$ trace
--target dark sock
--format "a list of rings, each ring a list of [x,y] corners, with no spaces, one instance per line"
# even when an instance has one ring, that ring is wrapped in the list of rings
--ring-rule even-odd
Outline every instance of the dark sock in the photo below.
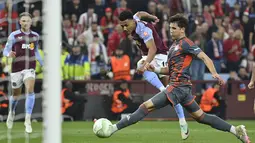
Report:
[[[204,113],[199,119],[197,119],[198,122],[204,124],[209,125],[213,128],[218,129],[216,130],[226,131],[230,132],[230,129],[232,125],[231,125],[220,118],[214,115]]]
[[[119,130],[128,126],[136,123],[144,118],[148,113],[148,109],[142,104],[137,110],[130,115],[129,115],[126,117],[120,120],[116,125],[118,129]]]

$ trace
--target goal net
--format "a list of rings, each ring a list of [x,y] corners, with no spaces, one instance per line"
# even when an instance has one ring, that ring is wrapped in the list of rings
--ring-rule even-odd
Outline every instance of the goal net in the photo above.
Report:
[[[0,142],[7,143],[37,142],[52,143],[61,143],[61,122],[62,118],[61,113],[61,98],[60,94],[61,88],[61,79],[60,71],[61,67],[60,63],[61,45],[61,0],[0,0],[0,45],[1,49],[0,86]],[[32,115],[31,116],[33,130],[33,134],[24,134],[25,129],[24,128],[25,110],[26,94],[25,86],[23,83],[22,93],[19,97],[17,107],[15,113],[14,123],[12,129],[7,129],[5,122],[6,122],[8,115],[8,108],[10,107],[9,100],[13,93],[10,81],[11,65],[13,60],[14,59],[2,56],[8,37],[12,32],[20,29],[19,20],[19,14],[23,12],[29,12],[32,16],[32,24],[31,29],[39,34],[40,37],[38,49],[43,61],[43,66],[41,66],[37,60],[35,72],[37,76],[34,89],[35,95],[35,103]]]

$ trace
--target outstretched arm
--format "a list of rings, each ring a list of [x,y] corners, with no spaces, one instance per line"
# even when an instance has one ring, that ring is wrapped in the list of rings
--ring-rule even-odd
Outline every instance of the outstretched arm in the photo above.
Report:
[[[140,19],[139,20],[142,18],[147,18],[152,19],[155,21],[153,22],[158,22],[159,20],[157,17],[146,12],[142,11],[138,12],[134,15],[135,20],[136,19]]]
[[[248,85],[249,90],[250,89],[254,88],[255,76],[255,64],[253,64],[252,76],[249,84]],[[254,105],[254,112],[255,110],[255,103]]]
[[[213,62],[205,53],[201,51],[197,56],[197,57],[203,61],[209,70],[213,77],[214,78],[218,80],[220,85],[223,85],[224,83],[223,79],[221,79],[221,78],[218,74],[214,66]]]

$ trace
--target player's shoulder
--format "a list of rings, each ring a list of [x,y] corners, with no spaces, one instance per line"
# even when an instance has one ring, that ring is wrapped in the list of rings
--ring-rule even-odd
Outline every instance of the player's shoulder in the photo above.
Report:
[[[147,24],[149,24],[147,22],[143,21],[138,21],[136,22],[137,24],[136,29],[136,33],[138,33],[143,32],[147,30],[147,31],[152,29],[150,27],[149,28]]]
[[[11,32],[9,36],[11,37],[15,37],[15,36],[20,34],[23,33],[19,30],[14,30],[16,31]]]
[[[31,35],[32,34],[38,37],[39,37],[39,34],[37,32],[33,31],[31,31]]]
[[[181,38],[180,43],[182,47],[187,47],[185,48],[191,47],[195,45],[193,41],[186,37],[182,39]]]

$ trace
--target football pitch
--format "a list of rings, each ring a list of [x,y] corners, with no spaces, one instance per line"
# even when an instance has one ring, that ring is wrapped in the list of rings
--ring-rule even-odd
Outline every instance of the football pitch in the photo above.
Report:
[[[64,122],[62,128],[62,142],[65,143],[240,143],[240,141],[234,136],[228,133],[217,131],[207,126],[199,124],[193,121],[188,121],[190,130],[190,136],[186,141],[181,140],[179,124],[177,121],[143,121],[124,129],[118,132],[111,137],[110,138],[102,139],[95,136],[92,131],[93,122]],[[7,131],[4,123],[0,123],[0,143],[42,143],[42,123],[33,123],[33,133],[28,136],[28,135],[24,133],[24,127],[23,122],[18,122],[14,124],[12,131]],[[234,125],[244,124],[245,125],[251,140],[251,141],[255,143],[255,121],[229,121]]]

